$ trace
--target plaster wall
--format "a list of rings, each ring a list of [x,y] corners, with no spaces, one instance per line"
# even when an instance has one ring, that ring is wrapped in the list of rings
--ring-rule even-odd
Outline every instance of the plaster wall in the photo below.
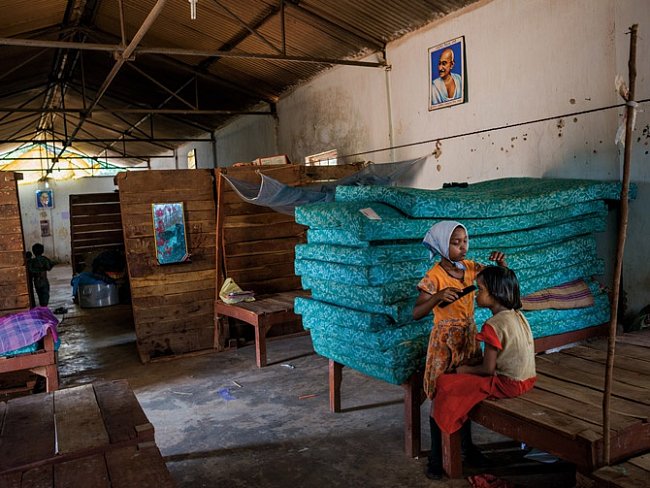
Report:
[[[629,26],[639,23],[637,93],[637,101],[650,98],[650,11],[647,0],[526,0],[485,0],[431,24],[388,45],[385,53],[391,70],[338,66],[284,96],[278,103],[277,147],[262,139],[259,152],[286,152],[293,162],[301,162],[305,156],[334,148],[349,162],[363,159],[378,162],[426,156],[426,163],[399,183],[420,188],[438,188],[447,181],[477,182],[488,179],[519,176],[609,179],[621,178],[622,151],[613,141],[624,110],[620,108],[597,110],[623,102],[613,88],[616,73],[628,80]],[[650,215],[645,210],[650,202],[649,105],[644,103],[637,119],[632,148],[632,181],[638,185],[638,199],[631,204],[623,281],[631,310],[638,310],[650,302],[650,267],[645,264],[650,253],[650,240],[646,231],[650,223]],[[429,112],[428,48],[457,36],[465,36],[466,53],[467,103]],[[226,136],[229,148],[244,147],[257,139],[260,121],[247,117],[217,133],[218,140]],[[609,232],[600,238],[600,255],[606,257],[609,275],[613,264],[615,230],[612,225]],[[240,158],[224,150],[219,165],[256,157]],[[402,149],[388,150],[383,148],[402,145]]]
[[[62,263],[70,263],[71,248],[70,243],[70,219],[69,194],[77,194],[111,192],[116,190],[112,177],[93,177],[70,180],[48,180],[49,188],[53,190],[54,200],[54,207],[50,209],[37,209],[36,204],[36,190],[46,189],[44,182],[19,183],[19,192],[25,249],[29,251],[34,243],[39,242],[44,245],[46,256]],[[46,237],[41,236],[41,220],[49,221],[51,235]]]
[[[221,130],[216,131],[217,145],[217,167],[229,166],[237,162],[248,162],[260,157],[270,156],[285,152],[278,149],[277,136],[277,121],[274,117],[257,115],[241,117]]]

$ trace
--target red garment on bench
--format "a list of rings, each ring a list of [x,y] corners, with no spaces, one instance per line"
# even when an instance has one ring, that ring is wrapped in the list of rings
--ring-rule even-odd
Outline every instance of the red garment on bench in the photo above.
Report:
[[[446,433],[451,434],[459,430],[466,420],[471,409],[483,400],[488,398],[492,399],[511,398],[518,396],[532,389],[537,377],[530,378],[522,381],[512,379],[504,375],[488,376],[482,376],[471,374],[443,374],[438,378],[435,397],[434,418],[440,429]],[[477,334],[477,340],[482,340],[501,349],[501,344],[489,324],[485,324],[481,333]]]

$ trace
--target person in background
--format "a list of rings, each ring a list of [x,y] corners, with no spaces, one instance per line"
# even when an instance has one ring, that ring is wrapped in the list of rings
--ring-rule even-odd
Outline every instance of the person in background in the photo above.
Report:
[[[477,332],[474,320],[474,292],[458,297],[461,290],[473,284],[483,265],[465,258],[468,251],[469,243],[467,230],[461,223],[453,221],[440,221],[432,226],[425,236],[423,243],[429,250],[432,258],[439,254],[442,258],[430,269],[418,284],[419,294],[413,310],[414,319],[419,320],[433,311],[434,323],[429,340],[424,377],[424,390],[431,402],[430,423],[432,444],[426,474],[429,479],[442,479],[442,467],[439,461],[441,457],[441,439],[437,425],[434,419],[434,397],[436,393],[436,381],[440,375],[457,367],[464,362],[481,356],[475,340]],[[462,430],[461,443],[463,454],[468,463],[480,466],[486,462],[479,450],[472,444],[470,423]],[[500,265],[505,266],[505,255],[498,251],[493,251],[488,258]]]
[[[44,247],[41,243],[37,243],[32,246],[32,251],[34,255],[27,263],[27,267],[33,283],[38,298],[39,306],[47,306],[49,302],[50,292],[50,285],[47,276],[47,272],[53,268],[54,264],[50,259],[43,255],[44,251]]]
[[[487,398],[495,399],[516,397],[532,389],[536,380],[534,341],[529,323],[521,312],[520,288],[515,273],[507,268],[495,266],[487,266],[480,271],[477,278],[478,290],[476,298],[478,306],[491,309],[492,317],[486,321],[476,339],[485,345],[482,362],[477,365],[459,365],[453,372],[443,374],[438,378],[435,401],[436,405],[434,418],[439,429],[436,435],[440,436],[440,430],[450,435],[469,423],[468,413],[477,404]],[[440,466],[442,461],[441,455],[436,462]]]

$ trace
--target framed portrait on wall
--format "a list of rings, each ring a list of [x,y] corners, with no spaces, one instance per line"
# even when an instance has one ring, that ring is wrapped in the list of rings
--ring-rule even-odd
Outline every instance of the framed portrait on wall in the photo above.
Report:
[[[53,208],[54,206],[53,195],[53,191],[50,189],[43,190],[36,190],[36,204],[37,208]]]
[[[463,103],[466,101],[466,86],[464,50],[464,37],[461,36],[429,48],[428,52],[429,68],[429,110],[433,110]]]
[[[152,204],[152,212],[154,232],[156,255],[157,262],[162,265],[189,261],[189,256],[187,245],[183,203],[168,203]]]

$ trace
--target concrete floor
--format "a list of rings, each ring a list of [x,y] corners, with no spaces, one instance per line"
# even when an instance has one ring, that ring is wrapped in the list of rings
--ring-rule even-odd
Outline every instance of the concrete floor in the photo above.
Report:
[[[80,309],[71,302],[70,267],[62,264],[49,273],[52,289],[51,309],[68,308],[59,327],[62,342],[59,352],[59,366],[62,389],[98,380],[127,378],[156,432],[156,441],[171,473],[179,487],[306,487],[469,487],[467,480],[432,482],[423,476],[426,458],[410,459],[403,453],[403,411],[401,387],[382,382],[344,368],[342,393],[343,413],[329,413],[327,360],[313,353],[309,336],[271,341],[268,348],[269,360],[276,363],[262,369],[255,368],[254,347],[141,364],[137,355],[130,307],[121,305],[99,309]],[[521,487],[571,487],[576,483],[573,468],[565,463],[544,465],[521,459],[522,451],[511,447],[501,452],[491,449],[486,454],[496,463],[493,472]],[[473,438],[477,444],[492,448],[505,439],[476,425]],[[427,403],[422,409],[422,425],[427,427]],[[423,447],[428,447],[428,433],[423,431]]]

